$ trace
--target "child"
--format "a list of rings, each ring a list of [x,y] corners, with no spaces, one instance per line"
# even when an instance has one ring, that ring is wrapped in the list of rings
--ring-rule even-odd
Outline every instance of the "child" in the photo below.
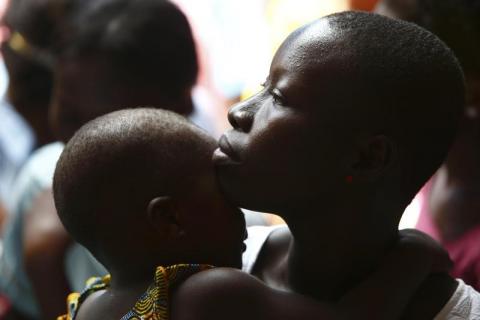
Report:
[[[50,191],[55,164],[65,143],[84,123],[99,116],[122,108],[143,105],[174,106],[177,113],[189,114],[192,110],[192,90],[198,74],[198,66],[192,32],[185,15],[173,4],[166,0],[71,0],[65,1],[50,0],[46,1],[30,1],[32,8],[54,16],[46,18],[53,29],[47,39],[56,49],[53,96],[49,112],[54,134],[61,142],[51,143],[41,148],[31,156],[20,172],[13,188],[16,196],[12,204],[12,218],[7,226],[4,242],[4,254],[0,261],[0,290],[10,298],[14,306],[31,319],[52,319],[64,310],[63,298],[68,292],[82,290],[86,279],[93,275],[101,275],[102,269],[83,247],[70,241],[57,217]],[[50,211],[45,205],[39,210],[38,202],[51,203]]]
[[[363,12],[342,12],[322,18],[293,32],[283,43],[274,57],[264,91],[230,109],[229,120],[234,128],[222,137],[214,157],[222,189],[235,204],[249,209],[276,213],[286,220],[291,231],[281,228],[259,238],[255,252],[249,252],[251,272],[272,287],[281,287],[322,300],[336,301],[375,268],[398,236],[398,223],[405,208],[416,193],[441,164],[454,138],[464,103],[464,81],[462,71],[453,53],[433,34],[413,24]],[[404,316],[408,319],[456,318],[475,319],[480,313],[480,295],[461,281],[456,281],[445,274],[429,277],[417,292]]]
[[[71,295],[69,314],[61,319],[247,319],[396,319],[414,291],[426,275],[433,270],[444,271],[448,265],[448,258],[430,247],[432,243],[417,234],[406,234],[380,268],[367,280],[342,298],[337,306],[321,304],[295,294],[268,288],[252,277],[233,269],[217,268],[198,273],[213,266],[239,268],[246,235],[242,212],[228,204],[218,190],[210,157],[217,144],[212,138],[177,114],[167,111],[140,108],[114,112],[96,119],[83,126],[66,145],[56,167],[53,186],[55,203],[60,219],[73,238],[88,248],[109,271],[112,276],[91,280],[84,293]],[[407,275],[390,280],[390,274],[399,272],[399,268],[412,271]],[[388,292],[380,285],[389,280],[387,287],[396,289],[395,293]],[[369,307],[380,302],[381,306],[374,311]]]

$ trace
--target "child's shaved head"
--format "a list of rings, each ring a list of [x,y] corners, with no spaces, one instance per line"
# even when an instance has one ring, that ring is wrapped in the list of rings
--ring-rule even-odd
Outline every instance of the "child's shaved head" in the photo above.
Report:
[[[60,218],[67,230],[75,239],[93,252],[108,268],[111,264],[127,260],[127,256],[133,254],[129,248],[134,248],[139,258],[153,254],[152,250],[159,250],[161,245],[154,226],[156,218],[150,216],[149,207],[154,198],[169,198],[168,208],[174,207],[171,219],[177,219],[174,215],[181,211],[183,206],[191,206],[189,214],[204,215],[206,221],[209,214],[217,208],[220,198],[215,188],[211,160],[211,155],[216,145],[215,141],[201,130],[182,117],[172,112],[155,109],[144,109],[140,108],[114,112],[91,121],[80,129],[68,143],[58,162],[55,173],[53,186],[55,202]]]
[[[79,130],[67,145],[58,162],[54,178],[54,190],[55,202],[62,221],[69,232],[81,242],[87,242],[94,239],[92,232],[92,224],[99,219],[98,215],[104,206],[120,209],[140,205],[156,195],[171,195],[177,186],[182,184],[183,180],[197,174],[197,170],[208,161],[215,146],[214,140],[206,135],[199,129],[180,116],[171,112],[152,109],[139,109],[114,112],[91,121]],[[107,199],[113,202],[107,203]]]

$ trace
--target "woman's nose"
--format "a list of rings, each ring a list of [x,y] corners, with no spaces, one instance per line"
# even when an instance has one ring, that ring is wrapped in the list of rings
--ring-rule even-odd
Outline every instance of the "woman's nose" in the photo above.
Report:
[[[256,111],[256,107],[250,102],[249,103],[250,99],[242,102],[236,104],[236,105],[232,106],[228,113],[228,119],[233,128],[239,130],[243,132],[249,132],[252,126]]]

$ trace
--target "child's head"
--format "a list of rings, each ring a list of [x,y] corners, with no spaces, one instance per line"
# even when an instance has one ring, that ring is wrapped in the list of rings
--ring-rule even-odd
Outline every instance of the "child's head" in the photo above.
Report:
[[[233,107],[228,116],[234,129],[220,139],[220,149],[214,153],[221,184],[227,195],[242,207],[283,213],[322,206],[327,212],[347,202],[369,206],[374,210],[393,212],[396,220],[412,197],[441,163],[456,132],[457,120],[464,103],[464,85],[462,72],[453,54],[437,37],[415,25],[373,14],[358,12],[344,12],[325,17],[299,29],[289,36],[276,53],[264,89],[252,98]]]
[[[205,263],[220,266],[240,267],[245,229],[243,213],[227,203],[218,190],[211,161],[211,155],[216,146],[215,141],[200,129],[173,112],[154,109],[141,108],[118,111],[93,120],[81,128],[67,144],[56,167],[53,186],[55,204],[62,223],[75,240],[87,247],[110,271],[131,268],[131,271],[150,269],[155,266],[182,263]]]
[[[81,125],[97,116],[126,107],[135,107],[139,105],[163,106],[182,114],[188,114],[192,111],[191,90],[196,81],[198,66],[192,32],[185,16],[175,5],[166,0],[102,0],[81,2],[77,4],[79,8],[65,32],[69,36],[63,36],[64,42],[59,49],[59,58],[57,67],[54,99],[51,111],[51,119],[57,135],[66,142]]]

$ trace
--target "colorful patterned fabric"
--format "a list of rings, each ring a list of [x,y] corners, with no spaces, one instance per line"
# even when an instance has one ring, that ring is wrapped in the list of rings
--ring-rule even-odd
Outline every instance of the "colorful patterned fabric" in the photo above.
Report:
[[[159,266],[156,270],[154,281],[129,312],[123,316],[120,320],[169,320],[169,300],[171,288],[180,283],[192,275],[201,271],[212,268],[212,266],[195,264],[179,264],[166,267]],[[73,293],[69,295],[67,299],[68,313],[57,318],[57,320],[74,320],[78,312],[79,308],[89,295],[97,291],[108,289],[110,285],[110,274],[102,278],[90,278],[87,282],[85,290],[81,293]]]

